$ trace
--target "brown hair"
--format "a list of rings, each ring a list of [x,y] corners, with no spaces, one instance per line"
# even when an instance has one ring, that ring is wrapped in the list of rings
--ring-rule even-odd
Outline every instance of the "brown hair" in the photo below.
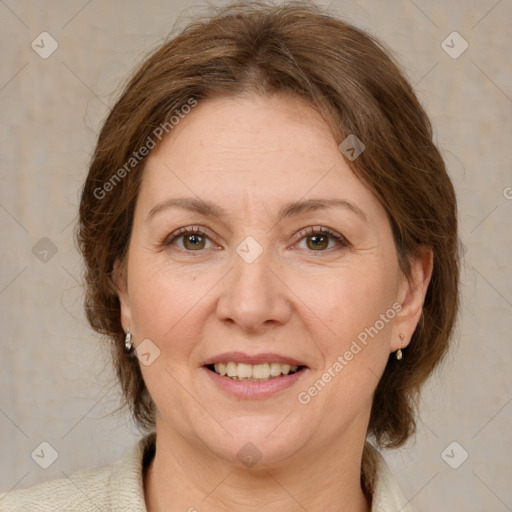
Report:
[[[415,431],[415,408],[420,387],[446,353],[459,306],[459,260],[455,193],[441,156],[432,139],[432,129],[428,118],[390,51],[370,35],[309,2],[293,2],[279,6],[256,2],[236,2],[203,19],[197,19],[176,36],[167,40],[143,62],[133,75],[103,125],[82,193],[77,239],[86,264],[86,313],[91,326],[112,341],[114,365],[126,400],[138,425],[144,429],[154,426],[154,407],[141,375],[138,360],[124,352],[119,302],[113,277],[114,262],[126,256],[135,203],[142,177],[145,159],[133,156],[150,139],[154,141],[155,130],[188,103],[216,96],[282,93],[302,98],[319,110],[341,142],[350,134],[355,134],[367,148],[356,160],[349,162],[354,173],[379,199],[389,215],[401,268],[407,275],[409,258],[423,245],[431,246],[434,254],[433,274],[427,291],[421,319],[401,362],[391,356],[375,392],[368,430],[381,446],[398,447]]]

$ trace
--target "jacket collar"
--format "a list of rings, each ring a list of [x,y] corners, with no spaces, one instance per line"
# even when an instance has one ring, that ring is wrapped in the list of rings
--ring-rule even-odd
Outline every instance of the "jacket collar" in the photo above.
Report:
[[[367,445],[375,458],[376,464],[376,472],[372,497],[372,505],[371,512],[412,512],[409,502],[404,496],[401,490],[393,476],[384,458],[380,452],[367,441]]]

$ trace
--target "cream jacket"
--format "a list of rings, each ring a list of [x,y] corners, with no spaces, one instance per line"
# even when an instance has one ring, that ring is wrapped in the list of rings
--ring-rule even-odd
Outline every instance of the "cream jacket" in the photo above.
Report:
[[[14,490],[0,495],[0,512],[147,512],[144,501],[143,478],[143,455],[154,445],[154,434],[148,434],[137,443],[117,462],[94,469],[77,472],[66,478],[47,481],[25,489]],[[372,447],[377,460],[377,465],[371,512],[412,512],[381,454]]]

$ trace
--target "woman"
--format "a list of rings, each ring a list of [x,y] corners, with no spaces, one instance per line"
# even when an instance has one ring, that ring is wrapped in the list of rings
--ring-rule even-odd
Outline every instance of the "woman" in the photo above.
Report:
[[[227,511],[280,510],[383,512],[412,510],[370,439],[379,447],[400,447],[414,433],[415,404],[420,388],[447,351],[458,308],[459,264],[455,194],[440,154],[433,143],[430,122],[396,63],[373,37],[306,2],[274,7],[256,1],[230,5],[211,18],[195,22],[148,57],[135,73],[102,128],[81,198],[78,240],[86,265],[86,310],[91,326],[112,342],[114,364],[126,401],[145,436],[117,463],[3,495],[1,510]]]

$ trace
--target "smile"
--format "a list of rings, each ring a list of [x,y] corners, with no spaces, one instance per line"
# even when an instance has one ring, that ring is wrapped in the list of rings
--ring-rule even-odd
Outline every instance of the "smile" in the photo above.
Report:
[[[230,361],[226,363],[222,362],[207,365],[207,368],[221,376],[224,376],[236,381],[257,382],[263,382],[281,377],[285,375],[293,374],[303,368],[297,365],[284,364],[279,362],[268,362],[257,364],[252,364]]]
[[[269,352],[254,354],[238,351],[234,351],[215,355],[201,362],[201,368],[205,377],[221,392],[241,399],[263,399],[279,393],[293,386],[311,370],[302,360],[287,355]]]

